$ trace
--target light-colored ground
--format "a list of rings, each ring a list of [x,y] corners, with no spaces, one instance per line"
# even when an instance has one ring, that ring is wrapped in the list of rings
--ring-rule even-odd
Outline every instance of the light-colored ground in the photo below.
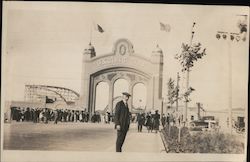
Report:
[[[114,129],[113,125],[104,124],[82,123],[60,123],[56,125],[51,124],[47,125],[43,124],[23,123],[14,123],[10,124],[4,124],[4,149],[1,155],[1,161],[6,162],[66,162],[126,162],[146,162],[153,161],[151,162],[182,161],[229,161],[237,161],[242,162],[246,157],[242,154],[237,155],[225,154],[170,154],[164,153],[162,144],[159,133],[148,133],[144,127],[143,133],[138,133],[136,129],[136,125],[132,125],[130,131],[128,132],[122,153],[116,153],[115,148],[116,132]]]
[[[124,145],[123,146],[123,152],[145,152],[150,153],[148,152],[155,153],[164,153],[165,151],[163,143],[160,136],[160,132],[156,133],[155,132],[149,133],[148,132],[145,127],[144,127],[142,132],[138,132],[136,126],[136,124],[133,124],[127,134]],[[113,147],[108,148],[108,151],[113,150],[115,150],[115,146],[111,146]]]
[[[37,124],[24,122],[25,123],[18,123],[4,124],[4,149],[9,150],[38,150],[61,151],[86,151],[109,152],[115,152],[116,132],[113,124],[93,123],[60,123],[56,125],[52,123],[46,124],[41,123]],[[147,152],[158,153],[164,151],[164,147],[159,133],[148,133],[145,127],[142,133],[137,132],[136,124],[131,124],[131,126],[124,143],[123,150],[125,152]]]

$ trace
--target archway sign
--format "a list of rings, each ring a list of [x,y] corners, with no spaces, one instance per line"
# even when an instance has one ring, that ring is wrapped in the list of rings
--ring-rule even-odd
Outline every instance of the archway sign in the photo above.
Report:
[[[160,110],[162,101],[163,59],[163,53],[161,49],[157,46],[155,50],[151,53],[151,57],[147,58],[134,52],[132,43],[126,39],[118,39],[114,44],[112,52],[98,57],[96,56],[94,47],[90,43],[88,48],[84,50],[83,58],[81,92],[79,103],[79,106],[87,109],[91,115],[95,110],[96,87],[99,82],[107,82],[109,86],[109,100],[108,105],[110,110],[114,110],[115,105],[113,105],[114,91],[114,84],[116,80],[120,79],[124,79],[128,81],[129,85],[129,93],[132,95],[129,101],[129,106],[131,109],[133,97],[133,87],[138,83],[143,83],[146,87],[147,96],[146,99],[146,110],[156,109]]]

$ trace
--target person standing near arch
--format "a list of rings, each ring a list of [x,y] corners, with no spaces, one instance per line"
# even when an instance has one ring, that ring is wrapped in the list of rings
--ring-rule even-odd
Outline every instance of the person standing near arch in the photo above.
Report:
[[[115,129],[117,129],[117,133],[116,148],[116,152],[122,152],[122,147],[126,137],[127,132],[129,128],[130,122],[130,114],[128,106],[128,101],[130,96],[132,95],[128,94],[130,93],[124,92],[122,94],[122,100],[116,104],[115,111],[115,121],[114,119],[115,125]]]

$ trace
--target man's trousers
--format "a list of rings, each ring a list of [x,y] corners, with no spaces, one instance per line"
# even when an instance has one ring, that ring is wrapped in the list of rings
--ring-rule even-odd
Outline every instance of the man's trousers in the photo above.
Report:
[[[122,152],[122,148],[127,132],[128,131],[124,131],[118,130],[117,133],[116,148],[116,152]]]

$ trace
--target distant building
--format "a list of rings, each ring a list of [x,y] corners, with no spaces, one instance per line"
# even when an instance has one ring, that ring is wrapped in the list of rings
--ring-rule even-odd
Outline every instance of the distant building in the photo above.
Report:
[[[229,121],[228,114],[229,114],[228,110],[224,110],[220,111],[206,111],[205,114],[207,116],[214,116],[217,121],[219,122],[219,127],[220,125],[221,129],[228,129],[229,127]],[[244,121],[245,123],[247,122],[246,118],[247,118],[246,114],[247,116],[246,110],[242,108],[233,108],[232,111],[232,120],[237,122],[240,121]]]
[[[229,127],[229,121],[228,114],[229,114],[228,110],[224,109],[225,110],[207,110],[202,108],[199,110],[198,106],[194,107],[188,107],[187,116],[188,121],[198,120],[200,115],[200,117],[207,116],[214,116],[215,120],[218,122],[221,129],[228,129]],[[235,121],[244,121],[245,123],[247,122],[246,118],[247,113],[245,109],[243,108],[233,108],[232,111],[232,120]],[[171,113],[175,112],[175,107],[169,108],[170,107],[165,107],[165,113]],[[182,109],[183,111],[184,106],[179,106],[179,111],[181,115]]]

